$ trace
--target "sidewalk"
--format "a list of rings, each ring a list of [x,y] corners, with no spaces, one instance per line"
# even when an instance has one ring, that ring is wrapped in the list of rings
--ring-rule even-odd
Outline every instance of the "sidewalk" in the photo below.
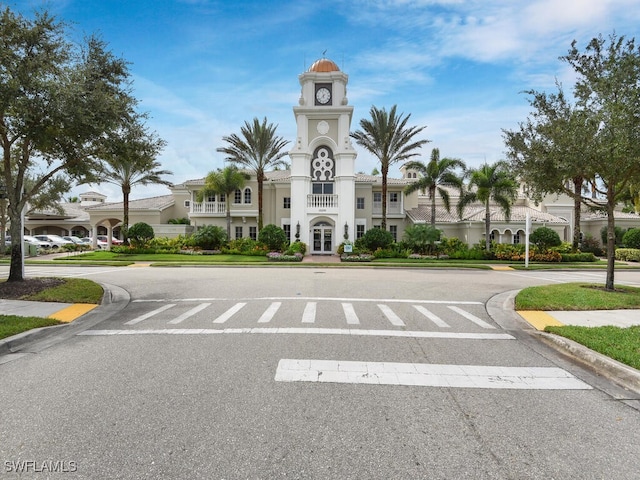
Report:
[[[28,301],[0,299],[0,314],[28,317],[35,317],[54,318],[60,321],[67,323],[72,321],[100,305],[93,304],[76,304],[53,302],[48,302]]]

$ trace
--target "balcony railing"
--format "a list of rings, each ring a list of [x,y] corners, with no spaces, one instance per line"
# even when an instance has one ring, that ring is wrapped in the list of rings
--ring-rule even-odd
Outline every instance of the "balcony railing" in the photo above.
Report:
[[[321,209],[332,208],[338,208],[338,195],[322,194],[311,194],[307,196],[307,208],[317,208]]]
[[[219,202],[203,202],[199,203],[191,203],[191,213],[200,213],[217,214],[226,213],[226,204]]]
[[[399,202],[387,202],[387,214],[401,214],[402,210],[401,203]],[[373,204],[373,209],[372,214],[382,214],[382,202],[378,202],[374,201]]]

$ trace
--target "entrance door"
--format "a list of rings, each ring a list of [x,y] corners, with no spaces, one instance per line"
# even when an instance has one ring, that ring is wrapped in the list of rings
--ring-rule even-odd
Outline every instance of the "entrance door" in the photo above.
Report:
[[[326,222],[318,222],[312,229],[313,246],[312,253],[315,254],[332,254],[333,252],[332,248],[333,244],[332,240],[333,228]]]

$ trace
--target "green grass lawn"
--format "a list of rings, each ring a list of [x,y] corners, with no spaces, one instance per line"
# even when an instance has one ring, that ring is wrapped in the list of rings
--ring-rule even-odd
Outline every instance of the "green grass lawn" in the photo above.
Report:
[[[602,285],[598,285],[578,283],[569,283],[532,287],[524,289],[516,295],[515,304],[516,310],[597,310],[640,309],[640,288],[621,286],[616,286],[613,292],[605,291]],[[640,326],[635,326],[624,328],[612,326],[594,327],[572,326],[547,326],[545,331],[571,339],[593,350],[634,368],[640,369]]]
[[[63,323],[55,319],[36,317],[25,317],[6,315],[0,315],[0,340],[32,329],[56,325]]]

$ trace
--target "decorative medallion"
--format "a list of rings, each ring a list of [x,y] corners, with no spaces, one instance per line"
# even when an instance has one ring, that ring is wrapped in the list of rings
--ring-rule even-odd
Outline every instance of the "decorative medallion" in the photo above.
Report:
[[[318,133],[322,135],[326,135],[329,132],[330,128],[329,124],[325,120],[321,121],[317,124],[317,129]]]

